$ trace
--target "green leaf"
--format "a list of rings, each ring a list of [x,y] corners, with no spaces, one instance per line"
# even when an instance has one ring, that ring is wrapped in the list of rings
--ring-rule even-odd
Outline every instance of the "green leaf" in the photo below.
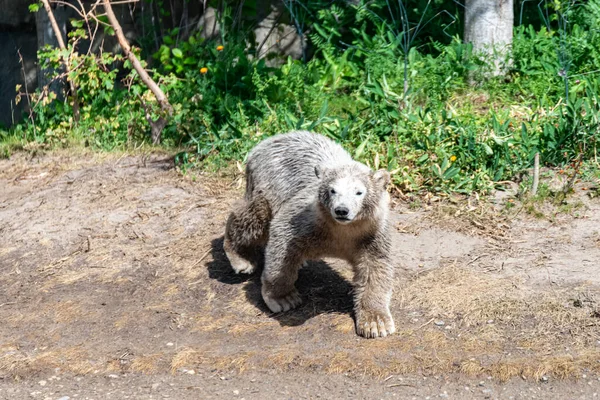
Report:
[[[183,58],[183,54],[181,50],[177,48],[173,48],[172,50],[172,54],[177,58]]]
[[[443,175],[443,179],[448,180],[453,178],[459,174],[460,170],[458,167],[455,167],[453,166],[446,170]]]
[[[482,143],[482,145],[487,155],[491,155],[493,154],[493,150],[492,149],[488,144],[484,143]]]
[[[355,152],[354,156],[355,158],[359,158],[362,154],[369,140],[369,138],[367,138],[359,145]]]
[[[320,119],[324,118],[327,112],[328,108],[328,103],[327,99],[326,99],[323,104],[320,111],[319,118]]]

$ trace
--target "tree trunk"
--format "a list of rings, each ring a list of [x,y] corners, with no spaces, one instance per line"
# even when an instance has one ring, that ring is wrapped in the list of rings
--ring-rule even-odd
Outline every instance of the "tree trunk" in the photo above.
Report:
[[[35,15],[36,19],[36,27],[38,42],[38,49],[42,49],[44,46],[48,45],[54,48],[59,48],[59,43],[57,35],[54,29],[49,16],[50,14],[46,11],[39,10]],[[41,88],[48,86],[50,91],[56,94],[58,99],[62,99],[63,95],[60,81],[56,80],[52,82],[52,77],[58,75],[58,71],[49,68],[44,70],[42,67],[42,60],[38,60],[38,69],[37,73],[38,81],[38,87]],[[55,22],[57,27],[58,32],[60,32],[61,38],[66,36],[66,20],[63,6],[58,9],[53,11],[56,18]]]
[[[491,76],[499,76],[504,75],[510,63],[510,48],[512,43],[514,15],[513,6],[513,0],[466,0],[465,5],[465,19],[464,40],[468,43],[472,43],[474,53],[482,57],[489,64]]]
[[[103,0],[103,3],[107,17],[114,30],[120,45],[125,55],[129,60],[141,79],[152,92],[155,96],[163,112],[165,112],[171,115],[173,109],[164,93],[148,74],[132,51],[131,48],[113,11],[109,0]],[[166,124],[166,120],[161,116],[155,121],[152,120],[149,111],[144,104],[147,120],[151,126],[153,143],[156,144],[160,143],[162,130]]]
[[[46,44],[66,50],[64,39],[66,35],[66,13],[63,6],[58,7],[53,11],[48,0],[42,0],[46,13],[38,11],[36,14],[36,22],[38,37],[38,50]],[[40,89],[50,84],[49,90],[55,92],[60,100],[62,96],[61,82],[56,80],[54,81],[48,76],[53,74],[53,71],[44,71],[40,70],[38,62],[38,80]],[[74,122],[77,124],[79,120],[79,107],[77,89],[76,85],[67,77],[73,99],[73,114]],[[66,59],[62,62],[68,75],[70,71],[70,61]]]

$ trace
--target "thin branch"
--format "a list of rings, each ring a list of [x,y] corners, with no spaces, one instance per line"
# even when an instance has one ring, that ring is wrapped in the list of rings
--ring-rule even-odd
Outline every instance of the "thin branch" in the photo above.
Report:
[[[540,171],[539,162],[539,152],[536,152],[534,159],[533,183],[532,191],[532,195],[535,196],[537,193],[539,182],[539,175]]]
[[[162,110],[171,116],[173,109],[164,93],[149,75],[133,52],[112,9],[110,0],[103,0],[103,4],[105,9],[106,14],[114,30],[120,45],[123,50],[125,55],[129,60],[135,70],[139,75],[141,79],[152,92],[156,98]],[[165,125],[164,119],[161,117],[156,121],[149,121],[152,129],[152,139],[154,144],[158,144],[160,141],[161,132]]]

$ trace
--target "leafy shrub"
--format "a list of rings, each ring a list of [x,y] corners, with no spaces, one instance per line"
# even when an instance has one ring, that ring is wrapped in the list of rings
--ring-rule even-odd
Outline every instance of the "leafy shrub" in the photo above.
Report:
[[[471,45],[463,44],[457,36],[447,36],[456,26],[419,25],[413,9],[406,9],[409,26],[422,32],[407,39],[398,20],[390,17],[385,0],[351,3],[312,2],[295,18],[306,17],[315,56],[306,62],[289,59],[276,67],[254,58],[246,40],[250,33],[240,28],[232,29],[231,12],[225,13],[224,32],[218,41],[206,40],[196,33],[181,41],[177,28],[171,32],[152,56],[158,64],[152,75],[167,94],[175,111],[163,133],[163,145],[178,150],[177,160],[182,166],[195,165],[216,168],[244,157],[250,148],[267,136],[294,129],[316,130],[340,142],[358,159],[374,167],[392,170],[393,182],[404,190],[460,191],[485,191],[529,168],[536,152],[547,166],[556,166],[594,157],[600,136],[599,105],[600,78],[596,72],[600,63],[598,34],[591,24],[600,21],[600,15],[593,12],[599,1],[589,2],[585,13],[579,9],[571,10],[568,36],[557,30],[553,20],[541,27],[521,26],[515,28],[512,69],[506,78],[490,79],[473,88],[466,82],[467,73],[486,67],[471,56]],[[38,92],[32,96],[33,110],[29,119],[7,135],[54,145],[66,145],[69,138],[78,138],[101,149],[132,145],[147,140],[149,129],[146,113],[153,115],[157,107],[154,99],[120,55],[105,52],[101,55],[77,55],[72,51],[76,39],[86,37],[81,30],[70,37],[68,52],[45,48],[39,56],[56,66],[70,54],[72,65],[78,65],[70,77],[79,87],[82,119],[77,126],[73,122],[71,104],[54,100],[51,93]],[[453,10],[440,14],[442,2],[434,2],[425,10],[429,18],[445,19],[447,25],[458,20]]]

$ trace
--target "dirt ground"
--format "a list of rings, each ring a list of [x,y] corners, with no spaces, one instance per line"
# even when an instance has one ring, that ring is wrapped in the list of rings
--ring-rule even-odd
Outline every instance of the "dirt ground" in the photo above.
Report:
[[[463,200],[417,206],[398,199],[394,205],[393,253],[398,268],[392,309],[398,332],[388,339],[364,340],[354,334],[349,267],[335,260],[312,263],[302,271],[297,285],[305,303],[293,312],[272,315],[260,299],[260,276],[235,276],[222,252],[222,233],[230,205],[243,194],[241,177],[222,178],[200,173],[179,174],[166,154],[145,156],[55,153],[36,157],[20,153],[0,164],[0,399],[209,398],[262,399],[305,398],[593,398],[600,389],[600,200],[591,198],[581,183],[560,212],[540,206],[543,216],[536,217],[517,201],[508,216],[497,207]]]

